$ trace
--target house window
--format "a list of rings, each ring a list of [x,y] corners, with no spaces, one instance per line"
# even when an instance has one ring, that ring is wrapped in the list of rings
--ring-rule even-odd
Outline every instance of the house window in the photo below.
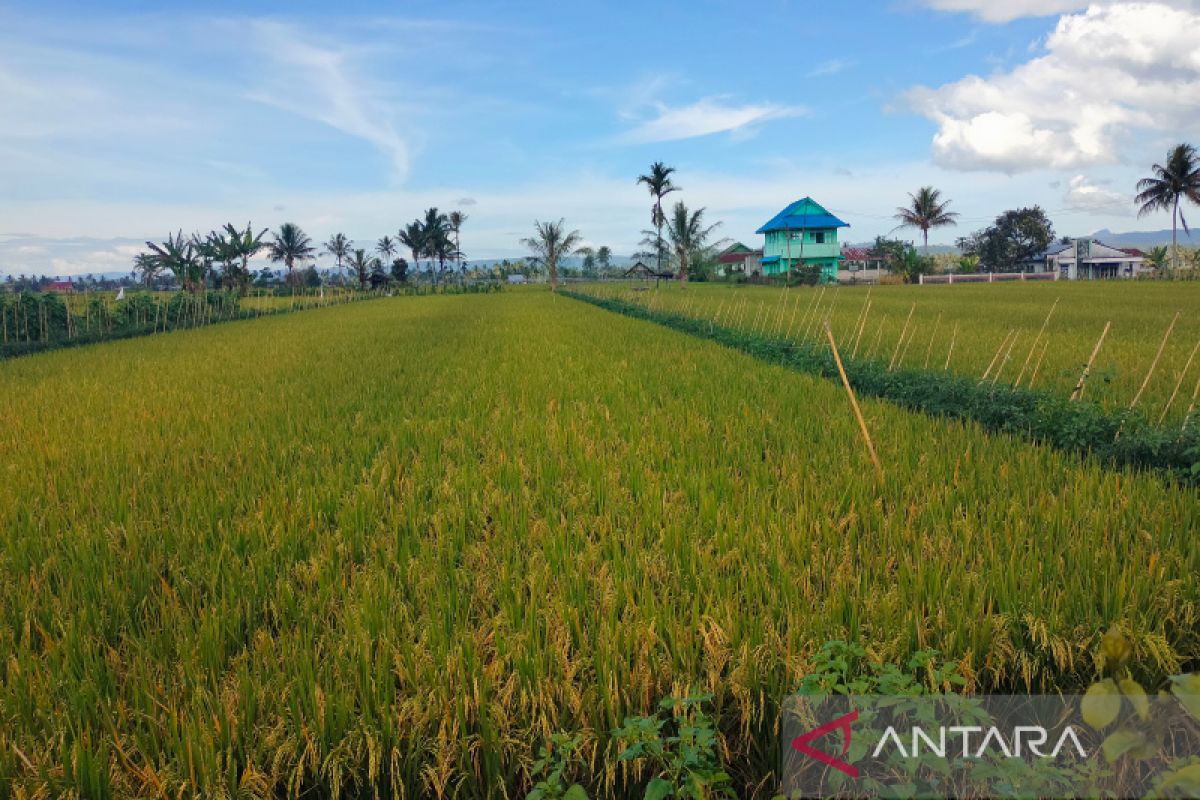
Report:
[[[801,231],[799,232],[791,232],[788,237],[793,241],[802,241],[805,234]]]
[[[813,235],[814,242],[818,244],[825,244],[825,231],[816,231]]]

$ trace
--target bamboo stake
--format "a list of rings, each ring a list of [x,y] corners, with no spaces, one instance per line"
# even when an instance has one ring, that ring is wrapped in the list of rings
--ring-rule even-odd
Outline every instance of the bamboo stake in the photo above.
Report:
[[[1184,418],[1180,431],[1180,436],[1185,432],[1197,404],[1197,400],[1200,395],[1200,376],[1198,378],[1192,394],[1191,401]]]
[[[784,338],[790,340],[792,336],[792,332],[795,325],[801,293],[796,291],[793,306],[793,310],[788,327],[787,331]]]
[[[887,321],[887,316],[885,313],[881,318],[874,341],[873,342],[865,357],[869,359],[874,357],[882,341],[884,329]]]
[[[1085,366],[1077,384],[1071,395],[1071,401],[1076,401],[1081,398],[1091,369],[1111,326],[1111,321],[1107,321],[1105,326]]]
[[[1011,358],[1011,354],[1014,348],[1016,343],[1019,339],[1020,333],[1018,329],[1015,334],[1003,358],[1000,362],[992,379],[993,384],[997,383],[1001,374],[1003,369]]]
[[[956,321],[953,331],[951,340],[948,349],[943,369],[943,371],[947,371],[949,366],[956,341],[958,328],[958,324]]]
[[[915,301],[911,307],[893,352],[889,365],[888,370],[891,371],[895,365],[901,346],[904,341],[906,335],[915,309]]]
[[[986,381],[996,364],[1004,347],[1008,344],[1010,339],[1016,332],[1016,328],[1010,330],[998,348],[993,358],[981,378],[980,383]]]
[[[818,303],[811,320],[805,331],[805,340],[815,338],[819,331],[819,323],[822,318],[821,314],[820,297]],[[830,309],[825,310],[827,317],[829,311],[832,307],[832,304],[836,297],[831,300]],[[821,294],[822,299],[825,293],[825,288],[823,288]]]
[[[806,340],[810,338],[809,332],[811,327],[811,321],[816,318],[822,300],[826,290],[823,286],[819,292],[814,294],[814,301],[809,314],[806,315],[802,328],[803,332],[801,338]]]
[[[1191,352],[1183,369],[1180,373],[1176,383],[1158,421],[1158,426],[1162,425],[1177,395],[1187,373],[1198,350],[1200,350],[1200,341],[1199,339]]]
[[[1032,389],[1033,388],[1043,360],[1051,341],[1047,338],[1042,344],[1041,350],[1037,361],[1029,381],[1028,388]]]
[[[873,301],[868,297],[867,305],[861,321],[857,329],[854,345],[852,353],[852,358],[856,357],[862,337],[866,326]]]
[[[1162,340],[1156,354],[1138,391],[1131,402],[1129,408],[1132,410],[1137,404],[1148,385],[1176,324],[1180,316],[1181,312],[1177,311]]]
[[[901,352],[900,357],[897,363],[898,367],[903,365],[913,341],[915,340],[918,326],[914,325],[906,343],[905,344]]]
[[[928,369],[929,361],[931,356],[933,345],[935,341],[937,331],[940,325],[940,321],[942,317],[942,313],[939,313],[935,321],[935,325],[928,344],[925,358],[923,364],[923,369]]]
[[[870,433],[843,365],[830,324],[827,320],[824,325],[826,335],[832,350],[841,380],[848,396],[862,435],[870,456],[878,481],[882,487],[884,480],[884,476],[882,467],[871,438]]]
[[[1018,386],[1023,378],[1030,363],[1033,354],[1046,330],[1052,316],[1059,302],[1060,298],[1056,298],[1041,327],[1037,336],[1031,345],[1028,353],[1014,386]]]

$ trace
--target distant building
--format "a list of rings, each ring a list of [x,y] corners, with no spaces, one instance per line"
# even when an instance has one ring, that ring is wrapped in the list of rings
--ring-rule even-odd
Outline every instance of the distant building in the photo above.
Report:
[[[1058,272],[1061,278],[1071,280],[1120,279],[1136,278],[1140,274],[1152,272],[1152,268],[1146,266],[1144,257],[1138,250],[1136,255],[1122,249],[1111,247],[1093,239],[1077,239],[1054,245],[1041,254],[1030,266],[1052,272]]]
[[[849,224],[839,219],[808,196],[791,204],[755,232],[766,235],[761,262],[763,275],[785,275],[802,266],[815,266],[820,268],[822,282],[835,282],[842,255],[837,235],[838,228],[849,227]]]
[[[527,277],[522,274],[509,274],[507,277],[507,283],[514,285],[522,285],[528,283]]]
[[[73,293],[74,289],[73,283],[69,280],[65,281],[51,281],[43,285],[43,291],[48,292],[68,293]]]
[[[754,250],[740,242],[736,242],[725,249],[717,256],[717,275],[722,276],[739,273],[750,275],[759,274],[761,270],[760,260],[763,254],[763,250]]]

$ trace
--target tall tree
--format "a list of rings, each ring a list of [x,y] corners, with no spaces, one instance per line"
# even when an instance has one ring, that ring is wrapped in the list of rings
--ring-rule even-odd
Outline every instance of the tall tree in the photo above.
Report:
[[[665,248],[662,232],[666,220],[662,207],[662,200],[668,194],[681,188],[672,183],[670,175],[675,172],[675,168],[665,166],[660,160],[652,163],[649,173],[638,176],[637,183],[646,185],[653,200],[651,222],[657,233],[657,249],[658,272],[662,273],[662,264]]]
[[[371,274],[378,260],[372,257],[367,255],[364,249],[354,249],[349,260],[349,265],[358,280],[360,285],[360,289],[365,289],[369,280]]]
[[[596,252],[596,261],[599,268],[603,271],[608,270],[611,265],[612,252],[610,248],[606,245],[598,248]]]
[[[564,256],[575,252],[583,238],[578,230],[567,231],[564,218],[554,222],[545,222],[535,221],[535,233],[533,237],[522,239],[522,243],[532,251],[537,261],[546,267],[549,275],[552,292],[557,290],[558,270],[558,261]]]
[[[683,201],[675,202],[667,227],[667,233],[679,267],[678,279],[682,283],[686,282],[689,269],[694,259],[700,257],[709,246],[709,240],[713,232],[722,223],[718,222],[711,225],[705,225],[704,217],[705,207],[690,213]]]
[[[404,228],[399,231],[397,238],[400,243],[409,248],[413,259],[413,264],[419,275],[420,267],[420,258],[424,251],[424,228],[419,218],[410,223]]]
[[[423,220],[421,220],[423,253],[430,260],[431,264],[435,259],[438,263],[438,270],[435,281],[440,278],[441,274],[444,270],[444,265],[452,250],[449,235],[450,230],[448,218],[434,206],[426,210]]]
[[[910,203],[907,207],[898,207],[895,217],[903,227],[911,227],[920,229],[923,236],[924,254],[928,256],[928,235],[931,228],[956,225],[958,213],[949,211],[950,201],[941,199],[941,191],[929,186],[919,188],[917,194],[909,193]]]
[[[223,239],[222,255],[229,259],[227,263],[227,273],[233,264],[240,262],[240,267],[233,270],[234,282],[242,296],[248,292],[251,276],[248,264],[250,259],[267,246],[266,237],[269,231],[265,228],[255,235],[250,221],[244,230],[240,230],[231,223],[226,223],[223,229],[226,235]]]
[[[454,236],[454,257],[461,271],[462,254],[461,250],[460,237],[461,227],[469,217],[463,211],[455,210],[448,215],[448,224]]]
[[[1176,146],[1168,154],[1165,164],[1153,164],[1152,169],[1153,176],[1140,180],[1137,185],[1138,194],[1134,201],[1139,205],[1138,216],[1142,217],[1159,210],[1171,211],[1172,219],[1172,266],[1178,267],[1177,225],[1181,223],[1186,233],[1191,234],[1179,203],[1183,198],[1200,205],[1200,160],[1193,145],[1184,143]]]
[[[957,240],[958,245],[964,254],[979,256],[981,263],[993,271],[1018,271],[1042,252],[1054,241],[1053,226],[1043,210],[1037,206],[1007,211],[997,217],[993,225],[983,230]]]
[[[168,235],[166,240],[160,244],[147,241],[147,246],[162,268],[171,272],[185,291],[198,292],[204,287],[205,267],[201,259],[196,256],[194,240],[185,237],[180,230],[176,235]]]
[[[376,244],[375,252],[379,255],[380,264],[389,264],[396,253],[396,242],[389,236],[385,235],[384,237],[380,238]]]
[[[301,228],[293,223],[284,223],[274,235],[274,241],[270,244],[269,257],[275,263],[283,262],[286,266],[289,285],[295,286],[294,268],[297,262],[303,262],[313,258],[315,250],[310,239]]]
[[[154,254],[150,253],[139,253],[134,258],[134,271],[137,275],[140,281],[149,289],[153,289],[153,283],[164,268]],[[8,280],[11,281],[11,275]]]
[[[326,253],[334,258],[336,264],[340,279],[344,261],[349,257],[353,244],[352,240],[348,239],[344,234],[339,232],[331,236],[329,240],[324,244],[323,248]]]

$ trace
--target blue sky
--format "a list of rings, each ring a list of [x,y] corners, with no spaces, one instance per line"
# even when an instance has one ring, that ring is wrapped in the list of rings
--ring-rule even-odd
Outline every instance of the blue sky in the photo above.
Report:
[[[648,220],[649,200],[634,178],[656,159],[676,166],[681,199],[723,222],[722,235],[755,244],[754,228],[789,201],[810,194],[851,223],[850,238],[859,242],[891,230],[893,208],[923,184],[941,187],[962,215],[959,227],[935,235],[943,243],[982,225],[1008,207],[1040,203],[1062,233],[1168,227],[1167,216],[1136,220],[1130,198],[1135,180],[1176,141],[1196,136],[1200,119],[1200,8],[1196,1],[1079,3],[1068,0],[901,0],[873,3],[387,3],[356,0],[338,3],[8,3],[0,2],[0,271],[63,274],[126,269],[143,239],[252,219],[257,227],[295,221],[319,241],[340,230],[363,245],[391,233],[430,205],[467,212],[462,245],[469,258],[517,257],[533,220],[564,217],[593,244],[631,252]]]

